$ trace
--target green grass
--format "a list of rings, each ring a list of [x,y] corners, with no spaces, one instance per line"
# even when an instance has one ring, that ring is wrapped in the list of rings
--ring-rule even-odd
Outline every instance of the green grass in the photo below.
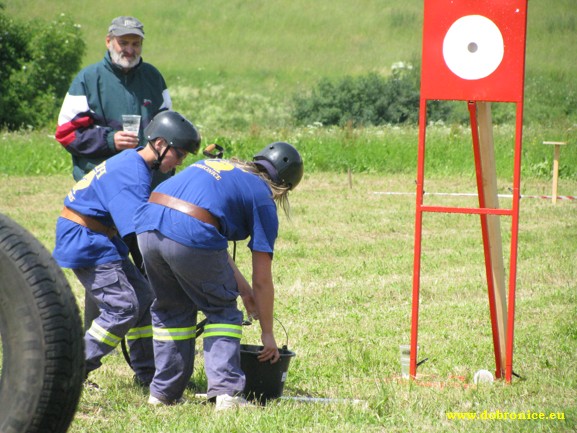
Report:
[[[281,140],[293,143],[303,155],[307,173],[326,172],[381,173],[386,174],[399,173],[415,175],[419,132],[417,127],[389,127],[350,129],[309,127],[297,128],[253,128],[248,131],[199,125],[204,145],[215,142],[224,146],[226,158],[234,156],[248,159],[268,143]],[[29,132],[0,133],[0,173],[7,175],[30,175],[67,174],[71,172],[70,155],[53,139],[53,131],[42,130]],[[565,187],[563,180],[577,180],[577,154],[572,150],[574,145],[569,134],[561,133],[558,129],[529,126],[523,129],[522,178],[550,179],[553,165],[553,146],[544,145],[543,141],[567,140],[569,144],[561,149],[559,163],[559,193],[572,196],[577,192]],[[463,176],[474,179],[475,174],[470,127],[458,125],[435,125],[427,128],[426,155],[427,173],[432,175]],[[507,179],[510,186],[512,176],[515,130],[511,125],[494,126],[495,156],[497,172],[500,178]]]
[[[472,386],[472,376],[478,369],[495,369],[484,273],[479,217],[468,215],[426,214],[424,221],[419,340],[421,358],[430,358],[418,369],[422,380],[415,385],[399,381],[399,345],[410,341],[414,210],[414,176],[407,174],[348,174],[309,172],[291,197],[292,222],[281,216],[281,229],[273,268],[277,297],[275,314],[287,333],[276,323],[277,340],[297,353],[291,362],[284,397],[307,396],[334,399],[332,403],[309,403],[280,399],[261,410],[217,415],[189,390],[185,396],[192,401],[181,407],[151,408],[146,404],[146,393],[133,385],[131,373],[120,354],[107,357],[103,367],[92,376],[102,390],[84,392],[70,432],[270,432],[395,432],[416,431],[439,432],[568,432],[577,428],[575,358],[577,315],[575,252],[575,201],[521,200],[515,332],[514,371],[524,379],[514,379],[512,385]],[[64,197],[73,182],[68,175],[43,176],[3,176],[0,180],[0,209],[30,230],[50,250],[54,244],[54,225]],[[448,420],[446,412],[486,412],[563,412],[566,420],[485,420]],[[462,192],[470,181],[468,177],[439,175],[428,179],[428,192]],[[550,180],[525,179],[525,194],[539,194],[550,190]],[[242,271],[249,273],[250,259],[245,243],[238,243],[237,261]],[[467,197],[430,197],[449,205],[471,205],[474,201]],[[259,343],[258,326],[245,328],[243,343]],[[203,392],[203,355],[196,361],[195,380]],[[82,303],[82,288],[72,273],[65,271],[78,300]],[[509,218],[501,218],[507,267]],[[577,181],[563,180],[563,188],[576,191]],[[407,192],[400,196],[375,194],[388,191]],[[507,207],[511,200],[503,199],[501,205]]]
[[[176,107],[200,127],[205,145],[215,141],[224,145],[228,156],[247,158],[271,140],[292,141],[304,155],[306,171],[303,182],[291,197],[292,223],[283,218],[273,270],[277,292],[276,315],[289,334],[276,325],[277,339],[298,354],[291,362],[284,395],[336,399],[330,404],[277,400],[263,410],[214,416],[212,408],[195,399],[193,390],[186,393],[191,402],[181,407],[149,408],[145,392],[132,385],[132,375],[121,355],[111,355],[93,377],[102,387],[101,392],[84,392],[70,432],[373,432],[565,432],[577,430],[576,390],[577,304],[575,256],[575,201],[557,202],[529,198],[521,200],[514,369],[524,379],[480,387],[471,385],[474,371],[494,368],[479,219],[470,215],[426,214],[424,224],[419,341],[421,358],[430,358],[419,370],[422,379],[417,385],[399,381],[399,345],[409,342],[413,261],[414,199],[418,129],[389,127],[361,129],[293,128],[290,118],[290,97],[296,92],[310,89],[320,78],[376,71],[387,75],[392,63],[420,58],[422,0],[281,2],[199,1],[154,2],[150,0],[78,4],[67,0],[44,2],[22,0],[6,3],[6,12],[17,17],[48,19],[63,11],[81,25],[88,44],[85,65],[102,59],[106,27],[114,15],[134,14],[143,20],[147,34],[144,58],[159,67],[168,80]],[[568,140],[569,146],[561,150],[559,195],[577,194],[577,157],[574,151],[575,122],[563,114],[575,102],[574,49],[577,14],[573,0],[530,0],[528,19],[526,110],[542,113],[543,122],[524,127],[521,192],[525,195],[551,194],[552,149],[542,141]],[[0,134],[0,210],[22,224],[51,251],[54,244],[54,226],[65,195],[72,185],[69,155],[56,143],[53,129]],[[427,192],[471,193],[475,190],[470,131],[466,125],[434,125],[427,132]],[[511,183],[514,128],[506,124],[494,128],[499,193],[508,194]],[[565,421],[448,420],[446,412],[564,412]],[[469,197],[428,196],[426,200],[447,205],[475,205]],[[249,273],[249,253],[241,242],[236,259],[242,271]],[[65,271],[81,306],[83,289],[72,273]],[[258,326],[245,328],[244,343],[258,343]],[[510,220],[501,218],[507,265]],[[202,355],[196,361],[195,383],[204,386]],[[377,192],[401,192],[405,195],[386,195]]]

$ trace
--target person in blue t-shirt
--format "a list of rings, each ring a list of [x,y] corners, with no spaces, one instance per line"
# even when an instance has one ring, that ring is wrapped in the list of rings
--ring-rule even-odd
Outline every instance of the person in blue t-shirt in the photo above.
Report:
[[[259,319],[263,347],[258,357],[260,361],[276,362],[281,358],[273,332],[274,290],[271,267],[275,242],[278,232],[277,202],[288,213],[288,193],[297,186],[303,175],[302,157],[293,146],[284,142],[276,142],[267,146],[250,161],[212,159],[196,162],[161,184],[153,191],[148,202],[138,209],[134,220],[138,242],[151,286],[156,296],[151,308],[156,373],[150,386],[149,403],[170,405],[180,402],[192,374],[194,362],[197,312],[202,311],[206,317],[203,344],[206,376],[208,380],[207,398],[216,400],[216,410],[249,404],[242,395],[246,378],[240,367],[240,343],[243,315],[236,305],[239,293],[249,316]],[[240,273],[227,251],[228,242],[247,239],[252,255],[252,287]]]
[[[135,379],[142,384],[149,384],[155,372],[151,332],[150,306],[154,297],[147,280],[128,257],[129,250],[123,239],[134,234],[135,230],[133,219],[136,209],[149,199],[153,171],[168,172],[181,164],[188,153],[196,153],[200,145],[200,136],[195,126],[176,111],[163,111],[155,116],[144,132],[148,142],[147,146],[127,150],[101,163],[77,182],[64,200],[64,207],[56,225],[56,244],[53,255],[60,266],[72,269],[91,299],[98,306],[99,314],[89,325],[85,335],[86,375],[99,367],[103,356],[109,353],[126,337],[128,341],[130,364],[135,373]]]
[[[105,160],[127,149],[131,149],[147,144],[143,132],[157,112],[172,109],[172,101],[164,77],[155,66],[143,60],[145,32],[143,23],[134,16],[118,16],[111,21],[105,38],[106,52],[103,59],[82,69],[73,80],[61,106],[54,138],[71,154],[73,179],[79,181],[95,167]],[[139,133],[123,131],[123,114],[141,115]],[[124,240],[129,247],[132,260],[142,270],[142,262],[135,237],[129,237]],[[84,320],[87,328],[98,314],[98,309],[88,297],[85,301]],[[175,173],[171,172],[163,173],[158,170],[153,173],[152,188]]]

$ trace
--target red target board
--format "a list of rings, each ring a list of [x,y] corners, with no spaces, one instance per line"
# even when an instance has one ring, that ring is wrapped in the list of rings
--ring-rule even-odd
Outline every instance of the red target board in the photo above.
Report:
[[[421,98],[427,99],[508,102],[521,102],[523,98],[527,0],[424,0],[424,13],[421,85]]]

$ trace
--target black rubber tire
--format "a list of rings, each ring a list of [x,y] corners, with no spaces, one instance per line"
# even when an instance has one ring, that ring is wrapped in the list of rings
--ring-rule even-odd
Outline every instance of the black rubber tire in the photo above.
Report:
[[[84,375],[84,351],[83,330],[79,309],[70,287],[62,271],[42,244],[27,231],[9,218],[0,214],[0,326],[2,363],[0,367],[0,433],[41,432],[59,433],[67,431],[76,411],[83,385]]]

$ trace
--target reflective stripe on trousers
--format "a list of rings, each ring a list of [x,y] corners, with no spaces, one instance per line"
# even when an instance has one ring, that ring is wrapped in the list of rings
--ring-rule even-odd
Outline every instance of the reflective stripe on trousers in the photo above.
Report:
[[[120,342],[121,338],[107,331],[102,327],[95,322],[97,321],[93,321],[91,326],[87,332],[98,341],[108,345],[112,347],[116,347]]]
[[[127,340],[136,340],[142,338],[149,338],[153,336],[153,329],[151,325],[135,328],[130,329],[126,336]]]
[[[196,338],[196,325],[191,327],[177,328],[163,328],[153,327],[152,330],[153,336],[153,340],[162,341],[176,341],[183,340],[192,339]]]
[[[115,335],[107,331],[97,323],[94,321],[88,331],[88,333],[98,341],[108,345],[112,347],[116,347],[121,341],[121,337]],[[135,340],[143,338],[149,338],[153,336],[152,326],[148,325],[143,327],[135,328],[130,329],[126,336],[127,340]]]
[[[205,326],[204,336],[205,338],[212,337],[229,337],[241,339],[242,335],[242,326],[229,324],[209,324]]]

